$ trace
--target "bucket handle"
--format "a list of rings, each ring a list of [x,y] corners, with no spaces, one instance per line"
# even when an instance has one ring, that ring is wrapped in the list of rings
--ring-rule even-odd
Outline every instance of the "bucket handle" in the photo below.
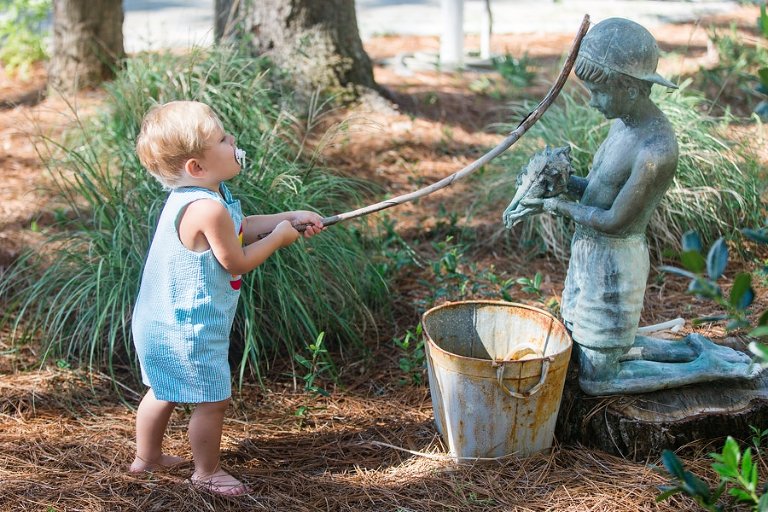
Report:
[[[541,375],[539,382],[526,392],[516,392],[511,390],[504,384],[503,380],[506,361],[499,361],[494,365],[498,366],[497,371],[497,380],[499,385],[503,391],[512,397],[521,399],[524,398],[528,398],[538,392],[544,384],[551,362],[551,358],[548,357],[543,359]]]

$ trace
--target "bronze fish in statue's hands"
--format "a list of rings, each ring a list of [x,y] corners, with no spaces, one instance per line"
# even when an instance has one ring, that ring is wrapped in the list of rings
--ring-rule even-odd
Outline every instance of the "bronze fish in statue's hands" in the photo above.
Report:
[[[573,170],[570,159],[570,146],[555,148],[546,147],[542,152],[534,154],[524,169],[518,175],[516,181],[517,190],[513,199],[502,215],[505,226],[509,229],[527,215],[538,213],[542,211],[540,207],[533,207],[523,204],[526,200],[548,198],[558,196],[566,191],[568,180]]]

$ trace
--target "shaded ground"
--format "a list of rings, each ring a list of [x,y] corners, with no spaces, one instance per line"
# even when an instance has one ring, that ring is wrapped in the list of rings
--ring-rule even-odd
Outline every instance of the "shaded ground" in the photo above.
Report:
[[[6,332],[1,334],[0,348],[0,511],[41,510],[174,510],[397,511],[458,510],[583,511],[698,510],[690,501],[675,499],[657,505],[653,499],[664,480],[647,466],[577,447],[558,447],[551,453],[520,460],[511,458],[484,465],[455,467],[442,458],[446,450],[433,428],[429,390],[425,385],[403,384],[396,348],[386,341],[373,348],[371,359],[349,364],[342,372],[343,387],[332,389],[330,398],[316,398],[298,390],[278,367],[262,389],[249,383],[236,398],[224,432],[224,463],[256,490],[256,496],[226,500],[202,494],[186,484],[191,468],[137,477],[123,472],[133,455],[133,411],[138,397],[126,390],[123,403],[104,375],[90,381],[79,371],[53,365],[38,370],[34,346],[13,347]],[[376,80],[394,92],[400,113],[357,111],[344,113],[352,128],[324,152],[326,163],[337,170],[377,182],[392,195],[407,192],[450,174],[471,162],[501,138],[487,127],[494,122],[511,121],[501,99],[474,94],[468,87],[479,76],[417,72],[405,78],[390,68],[376,67]],[[72,121],[72,105],[56,97],[32,105],[45,76],[40,71],[27,83],[0,75],[0,97],[21,99],[25,104],[0,111],[0,165],[5,179],[0,198],[0,268],[15,258],[21,248],[39,241],[38,227],[56,213],[41,185],[46,181],[28,135],[40,132],[55,135]],[[553,258],[497,254],[494,243],[501,234],[497,215],[466,218],[466,182],[422,200],[388,211],[399,234],[428,259],[432,250],[423,234],[437,228],[436,211],[457,211],[460,227],[475,230],[477,243],[470,258],[480,267],[495,266],[497,274],[507,277],[545,273],[544,293],[559,297],[566,264]],[[543,93],[572,34],[557,36],[498,36],[495,50],[535,58],[542,81],[514,96],[538,99]],[[695,70],[714,56],[707,52],[705,29],[688,25],[661,27],[654,31],[664,49],[677,51],[662,63],[662,73],[669,75]],[[669,319],[684,311],[689,315],[709,313],[708,306],[683,294],[685,284],[651,280],[642,318],[647,323]],[[400,275],[393,290],[398,310],[396,325],[383,328],[400,337],[418,323],[419,303],[426,293],[418,275]],[[383,59],[404,52],[437,50],[436,37],[378,37],[366,44],[372,58]],[[190,411],[179,408],[171,419],[166,450],[190,458],[185,430]],[[687,463],[699,468],[698,474],[713,479],[705,454],[719,445],[717,441],[683,450]],[[79,96],[76,107],[83,112],[98,107],[98,92]],[[746,8],[733,16],[741,24],[754,23],[756,8]],[[718,327],[703,327],[697,331],[712,336],[723,336]]]

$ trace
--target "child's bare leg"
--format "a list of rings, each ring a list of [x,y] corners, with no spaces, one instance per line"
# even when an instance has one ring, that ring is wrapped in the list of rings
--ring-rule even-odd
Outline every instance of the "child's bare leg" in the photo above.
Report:
[[[162,440],[170,417],[176,404],[171,402],[163,401],[156,398],[152,389],[150,388],[139,405],[136,418],[136,457],[130,468],[130,472],[150,471],[167,467],[183,462],[184,458],[167,455],[162,452]]]
[[[239,495],[251,492],[250,488],[231,475],[220,467],[220,448],[224,416],[230,400],[225,400],[219,402],[201,403],[195,409],[189,422],[189,435],[195,466],[195,470],[191,478],[193,483],[211,492],[224,495]]]

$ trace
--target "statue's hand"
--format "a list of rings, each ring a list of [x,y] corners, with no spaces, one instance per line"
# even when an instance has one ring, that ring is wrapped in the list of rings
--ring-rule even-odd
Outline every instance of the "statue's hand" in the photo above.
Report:
[[[520,203],[516,205],[514,203],[509,205],[503,214],[503,221],[506,228],[511,229],[516,224],[521,221],[524,217],[541,212],[541,208],[534,208],[528,207]]]
[[[568,180],[571,170],[568,147],[551,149],[547,147],[544,151],[534,155],[526,166],[517,176],[515,196],[503,214],[503,222],[508,229],[526,216],[540,213],[544,211],[556,213],[556,206],[559,200],[554,197],[566,192]]]
[[[503,220],[506,228],[510,229],[518,222],[528,215],[532,215],[544,212],[548,212],[553,214],[557,214],[557,205],[563,200],[556,198],[529,198],[521,200],[519,203],[514,202],[508,206],[503,215]]]

